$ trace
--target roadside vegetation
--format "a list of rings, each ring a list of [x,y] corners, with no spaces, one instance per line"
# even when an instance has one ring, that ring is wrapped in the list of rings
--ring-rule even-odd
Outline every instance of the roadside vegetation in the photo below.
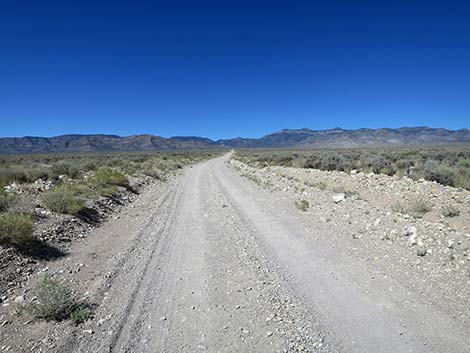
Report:
[[[0,246],[4,248],[14,248],[20,250],[33,246],[40,246],[41,242],[34,236],[35,227],[34,222],[34,207],[42,208],[58,214],[85,215],[88,208],[93,207],[94,202],[100,198],[117,200],[118,196],[129,191],[135,193],[130,182],[131,178],[151,178],[164,181],[173,172],[188,164],[193,163],[215,156],[217,152],[169,152],[104,153],[45,154],[31,155],[0,155]]]
[[[400,203],[392,205],[392,209],[396,212],[402,213],[403,214],[407,214],[416,218],[420,218],[424,216],[424,215],[432,210],[432,205],[427,201],[423,199],[418,199],[405,204]]]
[[[300,201],[296,201],[295,204],[298,209],[304,211],[306,211],[310,206],[309,202],[306,200],[298,200]]]
[[[290,150],[250,150],[236,152],[235,158],[253,166],[262,167],[275,165],[279,166],[303,168],[310,168],[328,171],[360,172],[402,176],[406,176],[416,180],[421,179],[432,181],[445,185],[464,188],[470,190],[470,147],[466,147],[386,149],[351,149],[298,151]]]
[[[65,320],[70,320],[77,325],[86,321],[91,317],[92,313],[90,306],[86,303],[81,302],[77,300],[72,291],[68,286],[47,275],[39,280],[34,290],[34,295],[36,300],[25,306],[26,311],[37,319],[42,319],[48,321],[55,321],[59,322]]]
[[[460,215],[460,210],[455,206],[451,205],[447,205],[443,207],[442,208],[442,215],[449,218],[456,217]]]
[[[3,190],[0,190],[0,212],[7,210],[8,208],[12,203],[14,199],[14,196],[10,194],[9,194]]]
[[[29,215],[17,213],[0,214],[0,245],[9,248],[15,248],[22,250],[30,246],[33,242],[34,238],[32,237],[33,227],[32,221]]]

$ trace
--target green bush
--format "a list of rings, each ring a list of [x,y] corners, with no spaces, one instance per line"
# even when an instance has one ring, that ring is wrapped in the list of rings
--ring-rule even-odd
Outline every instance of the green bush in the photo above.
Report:
[[[424,179],[431,181],[435,181],[441,184],[445,185],[454,186],[455,174],[452,168],[442,165],[435,161],[430,161],[424,164]]]
[[[97,183],[101,185],[114,185],[118,186],[127,187],[129,183],[127,177],[121,173],[117,171],[110,168],[101,168],[96,171],[94,177]]]
[[[10,194],[2,190],[0,190],[0,212],[7,210],[8,208],[12,203],[14,199],[13,195]]]
[[[33,316],[39,319],[44,319],[47,321],[61,321],[69,318],[73,312],[77,305],[74,300],[71,290],[63,284],[47,275],[38,282],[33,294],[37,297],[36,301],[29,304],[26,308]]]
[[[423,215],[431,211],[432,207],[431,206],[426,200],[422,199],[417,199],[419,200],[412,201],[409,205],[408,209],[410,213],[413,217],[418,218],[422,217]]]
[[[49,177],[52,179],[56,179],[60,176],[63,175],[67,176],[71,178],[75,178],[79,176],[80,172],[78,168],[70,163],[66,162],[60,162],[53,164],[50,168],[50,172]]]
[[[98,193],[102,195],[109,196],[115,195],[118,191],[117,186],[129,188],[129,182],[126,176],[121,173],[108,167],[104,167],[97,170],[93,176],[90,181],[91,185],[96,189]]]
[[[0,216],[0,245],[7,247],[23,248],[26,247],[36,239],[32,236],[33,226],[30,216],[24,214],[14,213],[8,213]]]
[[[299,200],[301,201],[296,201],[295,204],[297,208],[303,211],[306,211],[310,206],[309,202],[306,200]]]
[[[2,186],[10,184],[14,182],[21,183],[27,182],[28,178],[27,173],[25,167],[24,167],[20,165],[9,165],[11,166],[0,167],[0,186]]]
[[[407,214],[415,218],[420,218],[425,214],[431,211],[432,207],[426,200],[422,199],[417,199],[405,205],[399,203],[392,206],[392,210],[393,210],[400,213]]]
[[[86,321],[92,316],[92,308],[87,304],[82,302],[78,302],[69,287],[48,275],[46,275],[39,280],[34,289],[33,293],[37,299],[24,307],[31,315],[38,319],[43,319],[47,321],[56,321],[58,322],[69,319],[76,325]]]
[[[75,309],[71,312],[70,316],[70,320],[76,325],[78,325],[82,323],[87,321],[91,317],[92,313],[92,311],[90,307],[86,305],[82,304],[80,304],[75,307]]]
[[[345,157],[341,155],[337,154],[327,154],[321,159],[320,168],[320,169],[325,170],[331,171],[335,170],[340,171],[350,171],[351,169],[351,164],[349,160]]]
[[[458,166],[463,168],[470,169],[470,159],[461,159],[460,161],[459,159]]]
[[[456,217],[460,215],[460,212],[458,208],[454,206],[450,205],[449,205],[442,207],[442,215],[445,217],[450,217],[448,218],[455,217]]]
[[[71,187],[67,185],[61,185],[53,188],[47,191],[43,194],[42,199],[45,205],[51,210],[55,212],[69,214],[77,214],[81,211],[86,207],[84,202],[81,198],[77,197],[77,192]]]

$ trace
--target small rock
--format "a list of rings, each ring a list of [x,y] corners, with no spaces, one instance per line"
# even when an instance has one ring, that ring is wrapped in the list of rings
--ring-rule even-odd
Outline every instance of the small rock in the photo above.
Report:
[[[24,302],[25,300],[24,296],[17,296],[14,301],[15,303],[19,304]]]
[[[95,332],[93,330],[89,329],[81,331],[85,334],[87,334],[91,335]]]
[[[410,247],[417,244],[418,242],[418,238],[416,233],[415,233],[411,235],[410,234],[408,241],[407,240],[407,245]]]
[[[333,201],[336,203],[338,203],[344,200],[345,198],[345,194],[343,193],[338,193],[340,194],[336,194],[332,196]]]
[[[408,236],[415,235],[417,234],[417,230],[416,227],[412,226],[405,228],[403,232],[403,236]]]

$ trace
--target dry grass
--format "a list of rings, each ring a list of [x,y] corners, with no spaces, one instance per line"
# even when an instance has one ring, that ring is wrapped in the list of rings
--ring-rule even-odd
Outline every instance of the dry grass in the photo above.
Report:
[[[69,214],[77,214],[81,211],[86,208],[84,200],[77,196],[77,190],[72,187],[68,185],[62,185],[51,189],[47,191],[43,194],[42,199],[45,205],[51,210],[55,212]]]
[[[30,216],[24,214],[16,213],[8,213],[0,216],[0,245],[5,247],[22,248],[26,247],[33,243],[35,239],[32,235],[33,227],[32,221]]]

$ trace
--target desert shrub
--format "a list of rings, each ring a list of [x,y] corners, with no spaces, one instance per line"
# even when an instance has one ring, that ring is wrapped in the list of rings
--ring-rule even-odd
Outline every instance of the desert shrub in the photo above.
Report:
[[[77,214],[85,208],[85,204],[83,200],[77,196],[77,192],[71,187],[67,185],[62,185],[53,188],[47,191],[43,194],[42,199],[45,205],[51,210],[55,212],[69,214]]]
[[[461,159],[460,161],[459,159],[458,166],[462,168],[470,169],[470,159]]]
[[[78,325],[87,321],[92,315],[92,311],[90,307],[90,306],[83,304],[78,304],[70,314],[70,320],[76,325]]]
[[[49,176],[52,179],[56,179],[60,176],[62,175],[67,176],[71,178],[75,178],[79,176],[80,172],[77,166],[70,164],[72,163],[66,162],[59,162],[54,164],[50,167],[50,171]]]
[[[400,159],[395,162],[395,165],[397,169],[407,169],[410,167],[414,166],[414,162],[412,160],[406,159]]]
[[[306,160],[305,164],[305,168],[320,169],[321,163],[321,159],[319,156],[315,155],[310,155]]]
[[[10,165],[12,166],[8,166],[2,167],[0,169],[0,186],[10,184],[14,182],[21,183],[27,182],[28,178],[26,170],[23,166],[19,165]]]
[[[8,213],[0,216],[0,245],[7,247],[22,248],[26,247],[35,240],[33,236],[32,237],[33,226],[31,218],[28,215],[16,213]]]
[[[347,189],[347,188],[341,185],[337,185],[339,186],[334,186],[330,189],[335,193],[342,193],[348,198],[358,199],[360,196],[359,192],[358,192],[354,190]]]
[[[455,185],[456,187],[460,187],[465,189],[470,190],[470,170],[468,173],[464,173],[456,175],[455,178]]]
[[[302,157],[298,157],[293,160],[292,161],[292,167],[297,168],[305,168],[307,166],[307,162],[306,158]]]
[[[366,162],[368,167],[370,168],[373,173],[380,174],[380,173],[387,174],[389,174],[385,172],[389,170],[386,168],[390,168],[390,162],[387,160],[382,156],[374,156],[376,157],[372,157]]]
[[[460,215],[460,212],[458,208],[452,205],[447,205],[442,208],[441,212],[444,217],[450,217],[448,218],[455,217],[456,217]]]
[[[424,177],[426,180],[435,181],[441,184],[445,185],[454,186],[455,174],[453,170],[449,166],[442,165],[435,161],[427,161],[424,165],[423,171],[424,173]]]
[[[407,213],[406,207],[401,203],[393,203],[395,204],[391,205],[391,209],[395,212],[405,214]]]
[[[160,170],[154,167],[153,167],[150,166],[143,170],[143,174],[150,177],[160,180],[162,179],[162,175]]]
[[[299,200],[301,201],[296,201],[295,204],[297,208],[303,211],[306,211],[310,206],[309,202],[306,200]]]
[[[326,154],[321,160],[320,165],[320,169],[325,170],[331,171],[335,170],[340,171],[349,171],[351,168],[351,163],[347,159],[342,156],[338,154]]]
[[[36,318],[48,321],[61,321],[70,319],[76,325],[85,322],[92,316],[92,307],[88,304],[84,302],[79,302],[73,294],[72,290],[66,285],[48,275],[44,275],[37,283],[33,291],[36,300],[23,307],[28,312]]]
[[[73,312],[77,305],[73,297],[72,292],[68,287],[47,275],[38,282],[33,294],[37,297],[36,301],[31,303],[27,306],[27,310],[35,317],[39,319],[44,319],[47,321],[61,321],[69,318]]]
[[[90,181],[90,183],[95,190],[101,195],[107,196],[111,196],[117,194],[118,190],[117,186],[129,187],[129,183],[127,177],[121,173],[108,167],[102,167],[97,170],[94,174]]]
[[[326,182],[322,181],[311,182],[307,181],[303,183],[307,186],[313,187],[321,190],[325,190],[327,187],[328,186]]]
[[[0,212],[7,210],[8,208],[12,203],[14,199],[14,196],[2,190],[0,190]]]
[[[418,248],[417,251],[417,256],[422,256],[420,257],[426,256],[427,252],[428,251],[424,248]]]
[[[400,213],[407,214],[415,218],[421,218],[425,214],[432,210],[432,206],[426,200],[422,199],[417,199],[412,201],[405,205],[400,203],[394,204],[391,209]]]
[[[45,180],[49,179],[50,175],[50,170],[48,166],[40,165],[36,166],[35,166],[28,169],[27,177],[29,182],[31,182],[35,181],[39,179]]]
[[[121,173],[117,171],[110,168],[101,168],[96,171],[94,177],[95,182],[100,185],[114,185],[118,186],[127,187],[129,183],[127,177]]]
[[[427,213],[433,208],[431,206],[426,200],[422,199],[418,199],[411,202],[408,207],[410,214],[411,215],[417,218],[418,218]]]

